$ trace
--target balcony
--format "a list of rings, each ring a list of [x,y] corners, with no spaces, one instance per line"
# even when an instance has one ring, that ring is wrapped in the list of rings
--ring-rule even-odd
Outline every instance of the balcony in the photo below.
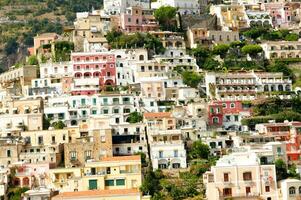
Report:
[[[243,194],[227,195],[222,195],[220,198],[220,200],[225,200],[229,199],[234,200],[246,200],[244,199],[251,200],[261,200],[263,199],[259,196],[261,195],[257,193],[251,193],[247,194],[245,193],[241,193]]]

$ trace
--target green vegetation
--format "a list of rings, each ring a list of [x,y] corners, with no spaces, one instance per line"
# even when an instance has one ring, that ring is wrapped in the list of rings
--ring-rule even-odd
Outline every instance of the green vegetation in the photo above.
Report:
[[[248,118],[243,119],[242,122],[243,125],[247,125],[249,128],[254,129],[255,125],[259,123],[265,123],[269,121],[270,120],[274,120],[277,122],[282,122],[285,120],[296,121],[300,121],[301,119],[301,100],[298,96],[291,99],[289,99],[271,98],[261,102],[253,105],[253,116]]]
[[[127,119],[127,122],[132,123],[137,123],[142,121],[143,119],[143,117],[141,113],[135,111],[135,112],[130,113]]]
[[[59,42],[55,42],[55,60],[56,62],[65,61],[69,61],[70,59],[71,51],[75,50],[74,49],[74,44],[72,42],[64,41],[57,41]]]
[[[288,178],[293,178],[300,179],[300,174],[296,172],[296,165],[294,164],[290,165],[287,167],[285,162],[281,159],[277,159],[275,162],[276,172],[277,181],[279,181]]]
[[[200,158],[203,159],[208,159],[210,154],[210,149],[208,145],[203,143],[201,140],[197,140],[199,141],[195,141],[192,145],[192,147],[189,153],[189,157],[192,159]]]
[[[9,55],[17,53],[17,52],[19,45],[17,41],[15,40],[17,39],[11,38],[6,42],[4,49],[4,50],[7,56],[8,55]]]
[[[214,45],[212,53],[216,55],[218,55],[222,58],[225,58],[230,47],[229,45],[225,44],[219,44],[215,46]]]
[[[22,193],[23,193],[29,190],[29,188],[25,187],[21,188],[17,187],[18,188],[9,188],[8,193],[7,195],[9,200],[20,200],[21,198]]]
[[[260,54],[263,50],[261,46],[254,44],[251,44],[243,46],[241,50],[242,50],[242,53],[247,54],[251,57],[253,58],[257,56],[259,52]]]
[[[59,121],[57,122],[53,122],[51,126],[54,127],[55,131],[56,130],[62,129],[67,126],[63,123],[65,122]]]
[[[196,88],[198,87],[199,83],[203,80],[203,76],[202,76],[197,73],[193,71],[185,71],[181,73],[183,79],[183,83],[191,87]]]
[[[36,56],[32,55],[33,56],[29,56],[28,59],[27,63],[30,65],[38,65],[38,60]]]
[[[244,32],[243,31],[243,35],[248,38],[255,40],[261,38],[259,39],[275,41],[280,40],[292,41],[296,41],[299,39],[299,35],[294,33],[290,33],[289,30],[284,29],[280,30],[274,30],[269,27],[262,27],[258,26],[260,27],[250,27],[252,28],[248,30]]]
[[[107,34],[106,38],[108,42],[112,48],[145,48],[149,51],[157,54],[164,53],[165,50],[160,39],[159,39],[148,33],[147,34],[141,33],[136,33],[132,35],[127,35],[115,30],[113,30]]]
[[[169,6],[163,6],[154,11],[154,16],[159,23],[161,27],[162,30],[167,31],[175,31],[177,27],[176,28],[176,23],[175,16],[176,18],[177,9],[173,7]]]
[[[43,116],[43,130],[48,130],[51,124],[50,122],[51,120],[44,115]]]

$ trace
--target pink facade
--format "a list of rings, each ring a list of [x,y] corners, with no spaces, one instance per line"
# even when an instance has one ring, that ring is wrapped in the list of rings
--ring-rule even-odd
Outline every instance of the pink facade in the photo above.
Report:
[[[114,54],[110,53],[98,52],[93,53],[74,53],[71,55],[73,63],[73,77],[74,75],[73,84],[73,88],[71,88],[71,94],[76,95],[92,95],[101,91],[107,86],[114,86],[116,82],[115,77],[116,79],[116,73],[115,58]]]
[[[120,18],[120,22],[122,30],[126,32],[142,32],[155,31],[159,29],[159,26],[152,14],[152,10],[144,10],[143,11],[141,7],[131,7],[126,10],[126,12],[121,14]]]
[[[285,5],[281,3],[265,3],[267,4],[262,4],[262,6],[263,10],[268,11],[272,17],[272,22],[274,26],[284,25],[288,25],[292,20],[292,11],[289,6]]]
[[[223,122],[223,118],[222,105],[221,103],[217,103],[215,102],[211,104],[208,107],[208,122],[209,126],[222,126]]]

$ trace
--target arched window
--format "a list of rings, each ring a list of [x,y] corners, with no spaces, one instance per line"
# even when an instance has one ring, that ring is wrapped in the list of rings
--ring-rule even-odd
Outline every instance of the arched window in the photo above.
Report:
[[[301,185],[299,188],[299,194],[301,194]]]
[[[140,55],[139,58],[140,61],[144,60],[144,55]]]
[[[296,190],[295,187],[290,187],[289,190],[289,194],[292,195],[296,194]]]
[[[213,117],[213,124],[218,124],[219,122],[219,118],[217,117]]]

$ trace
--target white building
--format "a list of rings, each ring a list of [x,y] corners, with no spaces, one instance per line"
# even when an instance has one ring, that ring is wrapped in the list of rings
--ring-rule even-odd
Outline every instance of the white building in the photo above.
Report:
[[[200,6],[198,1],[196,0],[158,0],[156,1],[151,3],[151,7],[154,9],[157,9],[161,7],[162,6],[171,6],[179,9],[177,10],[182,14],[198,14],[199,12]]]
[[[285,200],[298,200],[300,198],[301,192],[301,181],[297,179],[284,179],[286,180],[282,180],[280,183],[282,199]]]
[[[118,15],[125,12],[126,8],[135,6],[139,6],[146,9],[150,7],[150,0],[104,0],[104,10],[105,14],[110,15]]]

